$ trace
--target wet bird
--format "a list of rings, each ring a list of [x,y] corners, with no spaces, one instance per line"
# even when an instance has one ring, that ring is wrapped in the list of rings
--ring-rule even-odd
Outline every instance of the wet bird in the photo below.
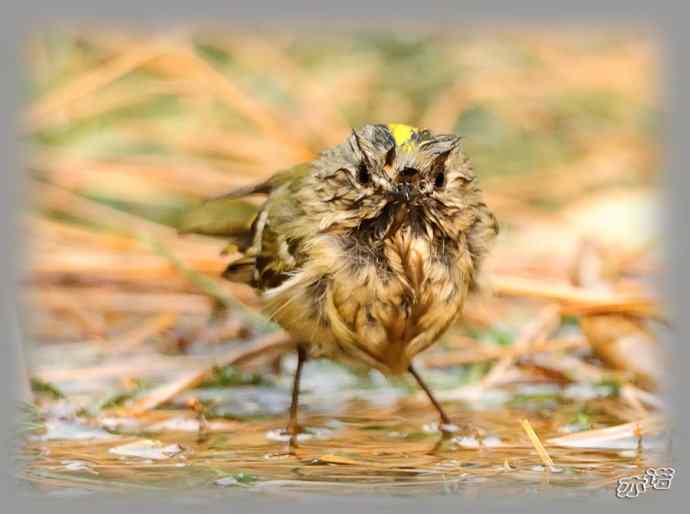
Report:
[[[413,365],[414,356],[433,345],[461,314],[463,304],[478,275],[482,261],[499,229],[495,218],[483,200],[477,180],[458,136],[451,134],[439,134],[401,124],[369,124],[357,129],[342,143],[321,153],[315,160],[278,173],[258,185],[228,193],[207,202],[190,214],[187,230],[228,236],[242,256],[229,264],[223,275],[229,280],[249,284],[260,291],[265,314],[284,328],[297,342],[297,359],[287,433],[293,436],[302,430],[297,422],[300,376],[307,357],[326,357],[354,365],[373,367],[390,376],[410,372],[438,411],[443,426],[452,423]],[[249,195],[266,195],[264,203],[240,224],[233,213],[232,223],[224,224],[222,218],[240,205],[237,199]]]

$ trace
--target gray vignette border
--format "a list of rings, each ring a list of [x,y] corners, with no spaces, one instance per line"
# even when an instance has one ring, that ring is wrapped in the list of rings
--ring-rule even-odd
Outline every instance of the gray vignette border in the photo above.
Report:
[[[670,2],[593,0],[570,2],[539,1],[503,2],[489,0],[479,3],[406,0],[375,2],[363,0],[348,0],[341,2],[295,1],[249,2],[162,0],[120,0],[113,2],[78,1],[53,3],[25,0],[3,6],[0,35],[1,72],[0,111],[3,115],[0,142],[4,164],[0,178],[0,306],[1,348],[0,429],[3,461],[1,479],[3,506],[8,512],[95,513],[119,512],[130,506],[141,512],[258,512],[275,509],[284,513],[319,514],[358,510],[402,513],[423,511],[446,512],[528,511],[532,513],[579,512],[588,508],[604,508],[609,512],[647,512],[652,505],[665,513],[681,511],[687,478],[689,414],[683,400],[688,388],[690,317],[686,314],[690,301],[690,287],[686,261],[690,253],[690,177],[686,168],[690,162],[688,138],[690,131],[690,104],[688,8]],[[456,496],[423,497],[416,499],[389,497],[346,498],[330,497],[282,497],[228,498],[221,502],[186,504],[171,495],[161,498],[131,494],[124,496],[95,494],[84,497],[49,497],[28,489],[17,480],[16,427],[18,401],[21,397],[18,376],[20,370],[19,277],[25,258],[19,212],[29,197],[22,179],[22,149],[18,126],[19,115],[25,99],[23,86],[22,43],[35,28],[57,24],[84,24],[151,27],[155,29],[202,22],[227,23],[229,28],[251,24],[289,24],[322,30],[330,26],[351,27],[362,25],[385,28],[421,23],[425,25],[519,24],[556,29],[560,25],[604,28],[637,24],[657,31],[663,48],[663,70],[666,150],[663,203],[668,208],[664,226],[670,266],[662,285],[674,320],[673,334],[667,343],[673,355],[670,383],[674,430],[673,452],[676,471],[672,489],[633,501],[616,500],[612,491],[610,499],[524,498],[482,498],[471,500]]]

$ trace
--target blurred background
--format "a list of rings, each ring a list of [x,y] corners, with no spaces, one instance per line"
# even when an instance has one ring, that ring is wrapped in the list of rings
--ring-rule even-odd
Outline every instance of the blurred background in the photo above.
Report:
[[[469,300],[464,321],[419,360],[430,381],[457,416],[517,448],[527,438],[518,424],[507,426],[506,409],[536,413],[532,423],[552,439],[574,432],[601,439],[597,429],[621,425],[617,438],[659,432],[656,415],[662,410],[663,352],[657,340],[667,325],[656,288],[662,271],[659,184],[662,171],[660,49],[652,33],[636,28],[610,30],[476,27],[442,31],[425,29],[304,31],[227,29],[206,26],[153,34],[95,28],[42,30],[33,34],[25,51],[27,100],[22,129],[27,145],[26,174],[30,198],[24,221],[29,257],[24,274],[24,322],[34,418],[40,420],[37,448],[53,440],[65,458],[75,451],[74,442],[152,430],[164,441],[179,431],[203,434],[233,430],[248,433],[281,426],[288,399],[292,360],[289,343],[256,315],[257,298],[250,289],[217,278],[233,255],[221,255],[224,240],[194,235],[178,236],[175,226],[182,212],[207,197],[262,180],[276,171],[310,159],[363,124],[398,122],[461,135],[490,206],[499,220],[501,234],[485,268],[482,292]],[[353,416],[409,416],[412,408],[433,416],[409,382],[353,374],[335,363],[313,362],[307,368],[306,412],[354,412]],[[35,461],[27,476],[43,484],[65,482],[58,456]],[[469,403],[495,389],[510,393],[487,413],[473,415]],[[108,462],[118,474],[99,446],[88,468]],[[262,468],[250,467],[255,478],[288,471]],[[364,432],[357,424],[348,427],[353,445]],[[605,484],[623,468],[601,468]]]

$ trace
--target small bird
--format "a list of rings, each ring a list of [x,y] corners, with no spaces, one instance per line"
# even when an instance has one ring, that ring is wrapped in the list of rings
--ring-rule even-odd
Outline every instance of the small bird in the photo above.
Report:
[[[389,375],[411,373],[439,413],[442,426],[452,423],[412,364],[414,356],[434,344],[460,315],[469,290],[475,286],[480,265],[499,229],[495,218],[483,200],[476,178],[458,136],[434,133],[402,124],[368,124],[352,132],[345,142],[321,153],[317,159],[282,172],[253,187],[240,189],[210,200],[186,217],[184,230],[228,236],[242,256],[229,264],[223,275],[228,280],[249,284],[261,292],[265,314],[284,328],[296,340],[298,361],[294,379],[287,434],[294,436],[302,430],[297,419],[300,377],[305,360],[310,357],[327,357],[357,366],[365,365]],[[236,201],[242,196],[261,194],[268,197],[258,209]]]

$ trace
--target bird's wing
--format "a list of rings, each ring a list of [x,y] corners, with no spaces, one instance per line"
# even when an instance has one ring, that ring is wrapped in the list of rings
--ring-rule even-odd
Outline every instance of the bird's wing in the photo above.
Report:
[[[254,224],[256,217],[262,207],[240,198],[257,194],[270,195],[273,190],[290,181],[291,177],[303,175],[309,169],[308,162],[274,174],[267,180],[258,184],[240,188],[218,196],[207,199],[185,211],[178,221],[177,228],[180,233],[193,233],[230,238],[243,252],[251,243],[253,238]]]
[[[279,172],[260,184],[235,190],[207,200],[184,214],[178,226],[181,232],[193,232],[230,238],[230,245],[245,255],[229,263],[223,275],[228,280],[245,283],[262,288],[269,287],[284,278],[286,273],[292,269],[295,263],[285,248],[286,240],[280,229],[281,220],[295,220],[297,206],[294,193],[311,169],[310,162]],[[257,206],[240,198],[256,194],[269,195],[263,205]]]
[[[301,262],[298,254],[299,242],[293,237],[296,220],[302,219],[302,208],[298,199],[298,194],[303,186],[304,179],[308,176],[311,167],[308,163],[275,175],[271,180],[271,192],[256,216],[251,226],[252,244],[246,250],[243,257],[229,264],[223,275],[227,279],[246,283],[263,290],[277,286],[287,279],[290,273],[300,266]]]

